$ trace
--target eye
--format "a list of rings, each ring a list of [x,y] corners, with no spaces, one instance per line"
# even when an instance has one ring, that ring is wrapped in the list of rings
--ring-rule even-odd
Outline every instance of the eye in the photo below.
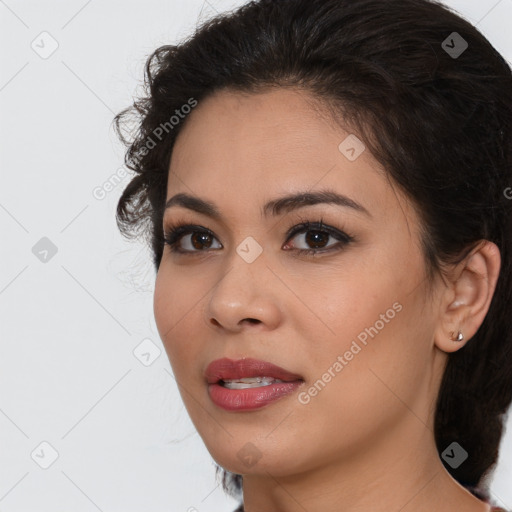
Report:
[[[164,242],[169,245],[172,252],[183,253],[193,253],[204,252],[210,249],[218,249],[223,247],[219,242],[217,247],[213,246],[213,241],[217,239],[210,230],[199,226],[182,224],[184,225],[179,225],[171,226],[165,231]]]
[[[292,246],[298,254],[311,254],[327,252],[334,250],[338,250],[354,240],[354,238],[340,230],[324,224],[321,220],[320,222],[305,222],[292,228],[288,234],[288,239],[296,239],[302,242],[305,247],[296,248],[294,243]],[[334,243],[330,243],[328,239],[335,239]],[[291,244],[287,243],[285,248],[289,248]]]
[[[303,246],[297,248],[295,244],[286,243],[283,248],[287,250],[291,250],[300,255],[311,255],[339,250],[356,239],[355,238],[333,227],[325,225],[321,219],[318,223],[306,221],[292,227],[286,234],[286,241],[295,239],[299,240],[298,244],[301,245],[301,238]],[[176,224],[168,227],[164,233],[164,243],[169,245],[171,252],[190,255],[203,253],[224,248],[218,241],[212,231],[201,226],[186,224]]]

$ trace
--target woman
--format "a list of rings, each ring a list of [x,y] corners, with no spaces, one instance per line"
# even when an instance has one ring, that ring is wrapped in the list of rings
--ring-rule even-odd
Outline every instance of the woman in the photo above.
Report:
[[[422,0],[258,0],[207,22],[185,43],[158,48],[146,63],[147,94],[115,118],[116,129],[127,147],[126,163],[137,173],[118,202],[117,221],[124,234],[147,233],[157,272],[154,299],[155,319],[189,415],[222,474],[223,489],[244,500],[238,511],[324,511],[481,512],[493,510],[488,488],[512,395],[511,268],[512,78],[510,67],[477,29],[438,3]],[[134,113],[139,126],[132,139],[122,136]]]

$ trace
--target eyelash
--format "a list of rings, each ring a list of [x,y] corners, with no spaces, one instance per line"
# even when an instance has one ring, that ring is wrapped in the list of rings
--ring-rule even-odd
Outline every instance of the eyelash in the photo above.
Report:
[[[312,231],[326,233],[338,239],[339,242],[327,249],[293,249],[299,255],[312,255],[331,252],[340,250],[351,242],[355,241],[355,237],[323,223],[323,218],[316,222],[305,221],[295,225],[286,232],[286,242],[298,234]],[[180,254],[197,255],[209,251],[207,250],[197,250],[193,251],[179,249],[178,244],[182,237],[189,234],[200,233],[216,238],[214,234],[210,229],[195,225],[177,222],[168,226],[164,231],[164,243],[170,247],[171,252]]]

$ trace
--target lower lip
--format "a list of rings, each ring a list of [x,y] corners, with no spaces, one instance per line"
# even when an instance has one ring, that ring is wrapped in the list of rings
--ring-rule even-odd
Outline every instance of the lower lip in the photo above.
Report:
[[[292,393],[303,384],[303,380],[290,382],[276,383],[260,387],[235,390],[226,388],[217,383],[208,385],[209,395],[214,404],[228,411],[233,411],[254,410],[262,407]]]

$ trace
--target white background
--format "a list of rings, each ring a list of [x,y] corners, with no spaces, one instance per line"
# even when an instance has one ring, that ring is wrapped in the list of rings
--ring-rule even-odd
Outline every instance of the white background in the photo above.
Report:
[[[0,164],[1,176],[0,199],[0,318],[0,512],[17,512],[71,510],[75,512],[187,511],[192,506],[199,512],[233,511],[235,504],[215,483],[213,462],[187,416],[154,323],[152,301],[154,274],[148,250],[141,244],[122,240],[114,222],[114,209],[127,177],[101,201],[93,197],[93,190],[108,180],[121,167],[123,152],[110,126],[114,114],[131,103],[141,81],[146,57],[159,45],[177,42],[193,30],[197,21],[245,2],[238,0],[154,0],[139,2],[123,0],[0,0]],[[506,59],[512,61],[512,0],[454,0],[447,2],[479,27]],[[492,490],[494,500],[512,510],[512,452],[510,420]],[[56,51],[45,60],[30,47],[44,30],[59,43]],[[147,337],[161,354],[147,367],[134,356],[133,350]],[[44,264],[31,251],[41,237],[49,237],[58,252]],[[58,459],[46,470],[36,464],[50,461],[50,449],[39,444],[46,440],[58,453]]]

